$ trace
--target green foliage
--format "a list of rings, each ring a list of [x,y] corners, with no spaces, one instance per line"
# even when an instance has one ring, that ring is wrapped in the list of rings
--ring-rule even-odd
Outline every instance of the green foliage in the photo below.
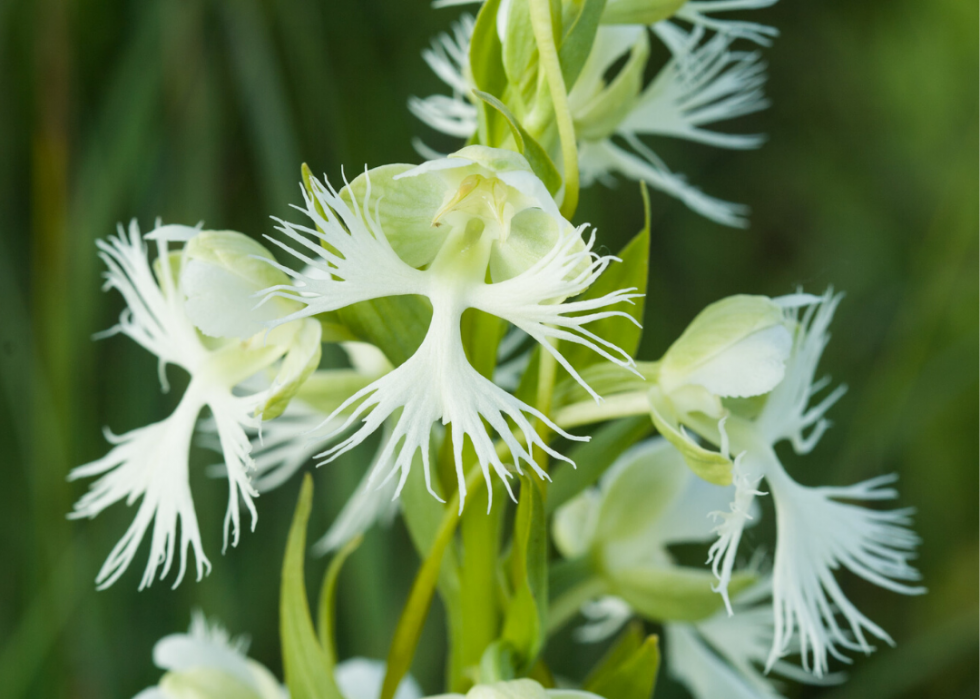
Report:
[[[588,57],[606,5],[606,0],[576,0],[568,4],[574,9],[571,21],[567,22],[559,50],[559,58],[565,83],[569,88],[573,87]]]
[[[337,661],[336,641],[335,637],[336,627],[336,606],[337,584],[342,567],[349,557],[362,543],[363,537],[358,535],[345,544],[334,556],[327,570],[322,583],[318,606],[318,622],[317,627],[319,641],[331,669],[336,665]]]
[[[532,665],[544,643],[548,607],[547,528],[543,502],[539,488],[527,476],[521,479],[521,491],[515,519],[509,566],[510,582],[514,589],[506,612],[502,636],[514,649],[520,661],[520,667],[525,673]]]
[[[517,147],[518,152],[524,155],[534,172],[542,181],[552,195],[556,194],[561,186],[561,176],[547,152],[541,146],[524,128],[505,105],[497,98],[486,92],[475,90],[474,94],[501,114],[509,125]]]
[[[583,689],[607,698],[624,699],[651,699],[660,664],[660,655],[658,637],[654,635],[644,637],[642,625],[638,623],[631,623],[583,683]]]
[[[501,0],[487,0],[481,8],[476,20],[470,43],[469,60],[473,80],[478,89],[495,96],[502,95],[507,84],[507,77],[502,58],[502,46],[497,30],[497,13]],[[477,101],[480,142],[489,145],[499,145],[493,136],[499,132],[498,122],[502,117],[494,110],[488,109],[484,102]]]
[[[305,474],[289,534],[283,564],[280,603],[280,638],[286,685],[292,699],[343,699],[332,677],[332,657],[319,642],[309,610],[304,577],[304,563],[306,548],[306,529],[312,506],[313,492],[312,477]]]
[[[581,300],[596,299],[621,289],[635,288],[639,293],[644,293],[647,287],[649,263],[650,229],[650,213],[648,193],[644,183],[640,187],[644,208],[644,228],[617,254],[621,261],[611,263],[596,282],[581,296]],[[644,316],[645,298],[641,297],[620,309],[634,319],[636,324],[623,317],[614,317],[597,320],[588,325],[589,330],[605,340],[621,348],[630,356],[634,356],[639,346],[642,334],[641,324]],[[559,349],[573,367],[580,372],[595,364],[607,362],[590,348],[563,341]]]

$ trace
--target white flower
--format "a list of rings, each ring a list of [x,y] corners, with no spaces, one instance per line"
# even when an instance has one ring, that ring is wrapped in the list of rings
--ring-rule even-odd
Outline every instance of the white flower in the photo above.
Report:
[[[166,672],[157,686],[141,691],[134,699],[226,699],[231,696],[240,699],[287,699],[288,693],[264,666],[246,656],[248,643],[244,638],[232,639],[218,623],[209,624],[201,612],[197,610],[192,616],[192,621],[188,634],[175,634],[162,638],[154,647],[153,655],[155,664]]]
[[[721,133],[703,127],[764,109],[768,104],[761,89],[766,79],[759,53],[730,50],[734,36],[722,32],[703,42],[704,31],[699,27],[689,34],[667,21],[654,24],[655,32],[673,53],[671,58],[651,83],[640,91],[648,49],[647,32],[639,25],[600,27],[592,52],[569,98],[579,140],[579,160],[584,185],[596,180],[607,181],[612,171],[642,181],[683,201],[689,208],[717,222],[733,226],[746,226],[746,207],[710,197],[685,181],[684,177],[671,171],[639,136],[646,135],[670,136],[724,148],[756,148],[764,141],[764,136]],[[604,81],[609,68],[629,49],[631,57],[611,82]],[[613,136],[622,139],[628,148],[613,141]]]
[[[119,290],[127,304],[118,324],[104,335],[123,333],[159,357],[159,374],[164,390],[168,389],[165,372],[166,364],[175,364],[190,373],[190,383],[171,417],[117,436],[105,434],[114,446],[106,456],[73,470],[68,479],[101,476],[76,504],[70,518],[94,517],[115,502],[124,501],[129,505],[142,498],[132,525],[114,548],[95,579],[101,589],[114,583],[129,565],[148,529],[153,525],[149,558],[139,588],[150,585],[161,567],[160,578],[167,576],[178,550],[180,562],[175,587],[186,572],[188,549],[194,552],[198,580],[211,567],[202,545],[188,478],[188,451],[198,415],[205,406],[210,410],[220,442],[230,494],[224,524],[224,544],[237,545],[240,526],[240,502],[250,511],[253,529],[257,515],[252,500],[257,494],[248,477],[250,444],[245,429],[257,424],[252,412],[261,408],[270,395],[269,391],[243,397],[233,394],[232,387],[276,361],[287,351],[297,326],[282,329],[265,340],[205,342],[188,316],[174,263],[181,259],[168,251],[168,240],[190,240],[199,231],[181,226],[159,227],[147,237],[156,238],[158,257],[154,274],[135,220],[126,235],[120,226],[119,235],[97,243],[107,268],[105,288]]]
[[[726,425],[733,451],[745,453],[736,466],[736,479],[743,479],[742,499],[736,499],[729,517],[719,528],[721,537],[711,551],[721,593],[725,594],[743,519],[739,514],[758,492],[751,492],[763,477],[776,505],[777,541],[773,574],[774,638],[766,667],[773,667],[781,657],[795,651],[795,636],[804,667],[820,677],[828,671],[828,654],[847,662],[843,649],[871,652],[868,634],[890,643],[888,634],[859,611],[847,598],[832,573],[842,567],[881,587],[904,594],[921,594],[925,589],[907,584],[921,578],[910,562],[919,539],[910,529],[912,509],[880,511],[841,501],[878,501],[897,497],[896,490],[885,487],[896,479],[889,474],[847,487],[804,487],[793,480],[786,472],[772,448],[775,443],[788,438],[800,453],[810,452],[827,426],[824,414],[843,392],[840,388],[815,407],[808,407],[811,398],[827,381],[812,382],[816,367],[828,338],[827,329],[840,298],[830,291],[808,308],[799,324],[784,380],[771,392],[760,415],[753,422],[733,415]],[[846,627],[838,623],[838,614],[844,618]],[[813,428],[808,437],[803,430]]]
[[[475,22],[471,15],[465,14],[454,24],[452,34],[442,32],[432,42],[431,48],[422,51],[423,58],[436,75],[452,90],[452,96],[432,95],[423,99],[411,96],[408,104],[410,112],[436,131],[467,140],[477,130],[477,110],[470,100],[470,95],[475,86],[469,75],[469,45]],[[427,156],[429,151],[422,147],[423,156]]]
[[[443,160],[432,162],[388,180],[387,191],[397,190],[405,179],[412,187],[430,186],[444,192],[416,235],[437,237],[438,246],[419,259],[429,267],[422,271],[407,264],[392,247],[381,224],[384,200],[372,200],[370,172],[365,175],[363,200],[349,203],[330,186],[313,181],[313,195],[305,193],[307,214],[317,226],[313,228],[283,222],[281,230],[307,252],[283,246],[300,259],[329,273],[312,276],[282,268],[295,279],[294,285],[271,289],[270,293],[300,302],[305,308],[281,320],[291,320],[338,309],[359,301],[392,295],[415,294],[429,298],[433,315],[422,345],[407,362],[355,394],[335,411],[335,416],[356,405],[337,433],[363,417],[362,427],[322,455],[328,460],[355,447],[397,410],[403,409],[381,454],[375,474],[393,462],[386,479],[400,472],[397,494],[407,478],[415,452],[421,449],[427,485],[431,493],[428,443],[434,421],[450,424],[462,505],[466,493],[462,459],[463,438],[468,435],[488,483],[491,469],[506,482],[510,477],[484,426],[484,420],[508,447],[517,467],[522,459],[543,478],[545,474],[531,456],[532,445],[558,459],[567,460],[540,437],[528,417],[537,418],[561,435],[574,439],[539,412],[484,378],[468,362],[461,342],[460,319],[465,309],[473,307],[508,321],[539,341],[584,387],[584,381],[548,340],[559,339],[585,346],[624,367],[633,368],[630,357],[582,326],[591,321],[626,313],[601,309],[634,297],[633,290],[621,290],[593,300],[558,303],[587,289],[614,258],[591,253],[594,236],[584,245],[579,230],[560,217],[553,201],[520,155],[474,146]],[[401,237],[403,249],[418,251],[420,246]],[[492,278],[504,280],[486,284],[488,268]],[[512,420],[524,445],[507,423]]]
[[[334,679],[344,699],[379,699],[386,671],[386,662],[361,658],[353,658],[337,664],[334,668]],[[400,683],[393,699],[418,699],[422,698],[422,692],[417,683],[411,676],[406,676]]]

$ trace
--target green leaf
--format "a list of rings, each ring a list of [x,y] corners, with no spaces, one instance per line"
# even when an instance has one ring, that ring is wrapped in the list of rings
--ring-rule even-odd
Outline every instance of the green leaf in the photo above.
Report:
[[[331,660],[319,643],[309,611],[304,578],[304,560],[306,549],[306,529],[312,505],[313,488],[311,475],[305,474],[289,534],[283,563],[280,602],[280,635],[286,684],[292,699],[343,699],[330,672]]]
[[[597,431],[589,442],[577,445],[566,454],[576,465],[561,463],[553,472],[546,505],[546,512],[550,515],[561,505],[568,501],[595,483],[612,463],[627,449],[652,431],[652,424],[646,415],[622,419],[604,426]]]
[[[535,174],[546,186],[550,194],[555,195],[561,187],[562,181],[560,174],[550,157],[541,145],[530,135],[502,102],[491,94],[480,90],[474,90],[474,94],[486,103],[491,106],[505,118],[511,129],[519,152],[524,155]]]
[[[508,20],[502,47],[502,60],[507,79],[516,90],[526,105],[533,99],[538,80],[537,64],[538,60],[538,52],[530,17],[530,6],[528,0],[511,0],[508,12]]]
[[[521,670],[526,671],[531,667],[542,647],[547,626],[548,584],[547,555],[547,535],[544,505],[539,488],[525,475],[521,481],[521,490],[515,520],[510,565],[510,577],[514,592],[506,612],[502,638],[511,643],[523,662]]]
[[[431,305],[424,296],[405,295],[380,298],[357,303],[339,310],[338,315],[344,324],[359,340],[371,343],[378,347],[395,367],[399,366],[412,356],[421,344],[427,332],[432,313]]]
[[[559,50],[559,58],[565,83],[568,89],[572,89],[587,59],[593,45],[602,15],[606,5],[606,0],[582,0],[580,9],[566,29]]]
[[[725,606],[722,596],[714,591],[715,577],[709,570],[676,566],[646,566],[633,568],[623,568],[607,572],[606,577],[613,594],[622,598],[642,616],[653,621],[698,621],[716,613]],[[735,573],[728,587],[732,597],[756,582],[758,577],[749,573]]]
[[[497,30],[497,15],[501,0],[487,0],[478,13],[470,43],[469,54],[470,67],[474,82],[478,89],[494,95],[502,95],[507,85],[507,79],[502,56],[503,49]],[[490,134],[496,132],[495,123],[499,118],[494,112],[478,101],[477,105],[479,121],[479,142],[491,146]]]
[[[337,661],[337,655],[334,641],[335,631],[335,613],[337,581],[341,570],[346,560],[359,546],[363,540],[363,535],[357,535],[349,541],[335,554],[324,576],[318,606],[318,631],[320,644],[327,658],[329,668],[331,673]]]
[[[282,414],[291,400],[316,369],[320,361],[322,348],[321,344],[322,326],[317,319],[304,319],[289,350],[283,360],[266,401],[256,412],[264,420],[272,419]]]
[[[614,697],[618,699],[650,699],[655,685],[660,663],[660,655],[657,635],[650,635],[644,639],[642,635],[642,624],[631,624],[613,647],[586,680],[583,686],[584,690],[605,697]]]
[[[733,464],[730,458],[720,453],[706,449],[682,432],[672,406],[659,387],[655,386],[648,391],[651,418],[658,431],[682,454],[688,466],[696,475],[709,482],[719,485],[726,486],[732,484],[732,472]]]
[[[650,221],[649,200],[645,184],[641,183],[641,194],[644,202],[645,226],[617,255],[623,261],[610,264],[596,282],[581,296],[580,300],[596,299],[621,289],[634,288],[644,294],[647,286],[649,259]],[[642,334],[642,329],[625,318],[613,317],[589,323],[588,328],[591,332],[616,345],[632,357],[636,353]],[[559,350],[578,372],[605,360],[586,346],[562,341]],[[638,298],[631,305],[619,304],[621,310],[627,313],[638,323],[642,322],[645,303],[645,298]]]

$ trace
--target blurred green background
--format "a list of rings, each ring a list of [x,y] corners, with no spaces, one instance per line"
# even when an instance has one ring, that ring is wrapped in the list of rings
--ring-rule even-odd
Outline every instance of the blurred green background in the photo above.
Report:
[[[443,89],[418,55],[433,34],[447,28],[457,12],[430,9],[424,0],[0,0],[0,461],[0,697],[127,698],[159,678],[150,653],[158,637],[185,629],[195,605],[252,638],[252,655],[280,673],[277,637],[278,572],[299,479],[259,499],[259,528],[223,557],[219,552],[226,486],[193,471],[195,499],[214,572],[202,582],[136,592],[144,551],[121,581],[105,593],[93,590],[96,570],[130,521],[133,511],[118,505],[92,522],[67,522],[65,514],[88,483],[66,483],[68,469],[105,454],[102,426],[122,432],[168,415],[182,387],[161,395],[152,357],[125,337],[92,342],[91,333],[112,326],[122,305],[118,295],[102,295],[94,241],[134,216],[147,228],[155,219],[265,234],[298,198],[299,163],[332,176],[394,161],[418,162],[409,142],[414,135],[445,151],[453,147],[409,116],[405,100]],[[785,1],[750,16],[783,32],[767,54],[773,108],[731,126],[771,135],[759,152],[726,152],[681,142],[657,144],[666,161],[710,194],[753,206],[751,229],[730,230],[701,219],[677,202],[654,192],[650,295],[641,357],[655,359],[702,306],[732,292],[783,294],[800,285],[817,293],[832,284],[846,293],[822,367],[851,390],[831,413],[836,425],[807,460],[787,458],[795,476],[807,483],[845,484],[893,470],[901,475],[902,504],[916,507],[927,596],[907,599],[844,576],[845,590],[899,645],[856,660],[849,685],[823,690],[790,688],[788,696],[843,698],[974,697],[978,696],[978,58],[976,0]],[[343,573],[339,623],[341,655],[383,656],[417,563],[403,528],[373,531]],[[577,219],[599,225],[604,244],[614,251],[641,226],[641,203],[634,183],[585,191]],[[369,448],[317,471],[312,537],[322,533],[363,472]],[[437,690],[445,648],[437,607],[421,644],[415,671],[428,690]],[[569,673],[599,650],[558,640],[548,660]],[[323,561],[308,564],[311,583],[322,573]],[[211,459],[198,449],[191,464],[201,467]],[[658,698],[684,694],[666,685]]]

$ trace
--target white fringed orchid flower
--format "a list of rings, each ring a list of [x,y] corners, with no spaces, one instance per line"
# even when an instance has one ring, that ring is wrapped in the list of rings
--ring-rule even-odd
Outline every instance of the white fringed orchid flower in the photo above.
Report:
[[[735,464],[736,482],[744,483],[742,502],[734,504],[719,530],[720,538],[712,548],[711,557],[722,594],[727,594],[727,584],[745,518],[741,513],[755,494],[756,484],[763,480],[774,501],[777,520],[777,540],[773,573],[774,641],[767,662],[767,668],[792,651],[795,636],[798,640],[804,667],[819,677],[828,671],[828,655],[847,661],[842,649],[871,652],[868,634],[891,644],[890,636],[851,604],[833,575],[840,566],[881,587],[904,594],[921,594],[924,588],[908,584],[921,578],[911,564],[919,539],[910,529],[912,509],[879,511],[846,502],[879,501],[897,497],[897,492],[887,486],[896,480],[892,475],[880,476],[849,487],[805,487],[787,474],[773,448],[779,441],[788,440],[799,454],[811,451],[828,425],[824,414],[844,392],[842,386],[811,408],[812,397],[827,385],[828,380],[813,381],[817,365],[829,338],[827,330],[840,298],[830,291],[810,305],[797,324],[792,350],[782,381],[773,389],[759,415],[751,420],[734,414],[725,424],[732,451],[745,453]]]
[[[765,138],[759,135],[728,134],[708,129],[704,126],[758,111],[769,105],[762,90],[766,77],[758,52],[731,51],[732,34],[719,33],[703,43],[704,31],[698,27],[689,35],[670,22],[659,22],[653,29],[672,52],[672,57],[645,89],[642,84],[649,48],[647,31],[642,25],[600,26],[591,54],[569,98],[579,141],[579,160],[584,185],[596,180],[607,181],[613,172],[644,182],[684,202],[689,208],[714,221],[731,226],[746,226],[747,207],[712,198],[686,182],[684,177],[672,172],[639,136],[670,136],[722,148],[743,149],[759,147]],[[607,71],[629,50],[628,61],[610,82],[606,82]]]
[[[243,306],[255,307],[255,299],[241,301],[242,293],[253,294],[280,274],[266,264],[252,260],[253,256],[270,257],[262,246],[237,233],[205,231],[179,226],[158,227],[146,237],[155,239],[159,256],[152,269],[136,222],[126,232],[97,243],[107,268],[105,289],[116,288],[128,303],[117,325],[105,334],[125,334],[159,358],[159,377],[164,390],[169,389],[164,368],[171,363],[187,371],[191,380],[173,415],[159,422],[116,436],[107,432],[107,438],[114,446],[107,456],[72,470],[69,479],[102,476],[76,504],[70,518],[94,517],[115,502],[142,499],[132,525],[110,554],[95,580],[101,589],[113,584],[127,568],[152,524],[150,556],[139,587],[150,586],[158,571],[165,578],[179,550],[178,585],[186,571],[188,549],[194,550],[198,580],[211,568],[202,544],[188,479],[188,451],[200,411],[209,408],[220,443],[230,493],[224,524],[224,544],[238,545],[241,502],[248,509],[254,529],[257,515],[252,499],[258,494],[248,478],[252,464],[247,429],[257,426],[256,414],[267,415],[281,409],[319,357],[320,327],[311,321],[294,324],[244,340],[236,338],[262,327],[268,308],[251,317]],[[232,388],[285,356],[271,387],[250,395],[237,395]],[[181,253],[171,253],[168,249],[170,240],[189,241]],[[274,313],[289,312],[286,305]],[[212,338],[202,335],[195,323]]]
[[[418,167],[388,166],[367,172],[341,193],[314,180],[311,193],[304,192],[307,214],[316,228],[282,222],[281,230],[298,245],[284,249],[320,271],[313,275],[281,267],[295,282],[269,289],[270,297],[282,297],[305,306],[278,322],[293,321],[379,297],[413,294],[426,297],[432,305],[432,319],[421,346],[408,361],[349,398],[334,413],[338,415],[354,407],[338,432],[364,418],[357,431],[320,455],[329,460],[359,444],[401,408],[374,474],[391,464],[386,479],[400,473],[398,491],[404,486],[415,452],[421,449],[427,487],[437,497],[430,483],[428,442],[434,421],[450,424],[462,507],[466,491],[462,459],[463,436],[470,438],[487,483],[492,469],[506,484],[511,475],[498,455],[483,421],[501,437],[519,470],[521,459],[543,478],[545,474],[530,454],[533,446],[560,460],[569,460],[548,446],[529,418],[536,418],[561,435],[574,439],[536,409],[515,398],[478,373],[467,361],[461,339],[460,317],[467,308],[475,308],[508,321],[531,336],[598,399],[552,343],[556,339],[583,345],[621,366],[632,369],[633,359],[583,326],[590,321],[627,314],[603,309],[638,296],[629,288],[592,300],[564,302],[588,288],[615,258],[591,253],[594,236],[584,243],[581,232],[561,217],[552,198],[521,155],[508,151],[475,146]]]
[[[167,672],[156,686],[143,690],[134,699],[227,699],[232,696],[238,699],[288,699],[288,692],[278,682],[269,670],[259,663],[247,657],[248,641],[242,638],[232,639],[224,628],[215,622],[209,623],[200,611],[195,611],[189,631],[185,634],[176,634],[164,637],[154,647],[153,656],[155,664]]]

